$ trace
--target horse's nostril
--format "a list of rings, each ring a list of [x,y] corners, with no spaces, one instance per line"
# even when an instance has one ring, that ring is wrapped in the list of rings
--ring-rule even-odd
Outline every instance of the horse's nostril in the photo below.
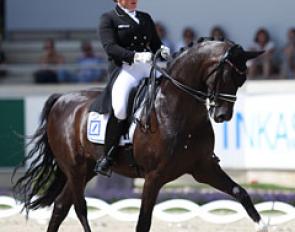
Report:
[[[218,117],[218,122],[223,122],[224,121],[224,117],[223,116],[219,116],[221,117]]]
[[[222,114],[223,115],[219,115],[217,116],[215,121],[218,123],[224,122],[226,119],[226,115]]]

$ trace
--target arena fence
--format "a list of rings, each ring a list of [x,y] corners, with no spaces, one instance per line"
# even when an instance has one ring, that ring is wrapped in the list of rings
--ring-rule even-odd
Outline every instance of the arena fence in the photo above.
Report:
[[[168,222],[183,222],[198,217],[205,221],[215,224],[226,224],[235,222],[248,217],[245,210],[243,208],[238,202],[226,200],[221,200],[208,203],[201,206],[191,201],[180,199],[175,199],[163,202],[156,205],[154,210],[153,217]],[[88,217],[90,221],[98,219],[105,216],[109,216],[120,221],[137,221],[141,199],[128,199],[122,200],[109,204],[99,199],[90,198],[86,198],[88,209]],[[264,221],[270,225],[278,225],[289,221],[295,218],[295,207],[281,202],[265,202],[254,205],[256,208],[263,216]],[[26,214],[24,210],[21,213],[22,205],[13,198],[6,196],[0,196],[0,219],[22,214],[25,218]],[[49,221],[52,209],[52,207],[49,207],[30,212],[28,218],[41,224],[45,224]],[[72,207],[69,214],[69,218],[77,218]]]

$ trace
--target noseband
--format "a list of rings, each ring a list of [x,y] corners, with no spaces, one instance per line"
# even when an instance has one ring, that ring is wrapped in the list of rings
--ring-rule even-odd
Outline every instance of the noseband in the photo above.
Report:
[[[152,68],[153,66],[154,71],[158,71],[175,86],[181,90],[182,91],[188,94],[197,100],[201,102],[206,103],[206,100],[209,99],[211,103],[212,101],[214,102],[209,104],[212,106],[216,106],[215,103],[217,100],[221,100],[233,103],[235,102],[237,98],[236,95],[224,93],[217,92],[215,87],[215,91],[211,93],[209,93],[194,89],[189,86],[182,83],[176,80],[169,75],[165,70],[158,66],[157,61],[157,57],[159,57],[161,50],[158,50],[154,57],[153,63]],[[228,64],[234,71],[240,75],[246,75],[246,70],[242,70],[230,61],[230,59],[232,55],[233,50],[239,48],[239,45],[234,45],[228,49],[218,64],[206,77],[207,78],[211,77],[215,72],[223,73],[225,63],[226,64]],[[220,78],[219,78],[216,83],[216,87],[219,87],[218,86],[220,82]]]

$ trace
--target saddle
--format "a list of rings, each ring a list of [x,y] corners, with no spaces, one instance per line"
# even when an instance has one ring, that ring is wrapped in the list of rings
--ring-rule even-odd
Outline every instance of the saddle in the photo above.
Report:
[[[146,98],[148,89],[149,78],[144,78],[137,87],[133,88],[130,92],[128,103],[127,110],[128,117],[127,118],[128,123],[127,127],[126,132],[121,138],[119,145],[124,146],[133,144],[133,135],[136,127],[141,117],[143,109],[143,104]],[[95,99],[95,101],[90,105],[87,123],[87,137],[90,142],[98,144],[104,144],[105,135],[107,122],[110,114],[102,114],[98,113],[97,109],[99,104],[101,104],[101,95]],[[158,87],[160,83],[161,79],[160,77],[157,81],[156,86]]]

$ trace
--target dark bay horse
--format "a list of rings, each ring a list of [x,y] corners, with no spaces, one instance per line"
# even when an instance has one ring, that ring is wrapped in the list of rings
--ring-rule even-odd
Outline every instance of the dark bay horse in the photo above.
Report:
[[[199,182],[206,183],[232,196],[241,203],[253,221],[258,224],[258,231],[267,231],[267,227],[263,223],[249,196],[245,190],[231,179],[221,168],[214,153],[214,134],[208,112],[216,122],[223,122],[231,119],[237,90],[246,81],[246,61],[256,57],[262,53],[256,52],[246,52],[240,46],[228,41],[203,41],[196,44],[182,53],[171,62],[157,92],[151,115],[151,127],[149,131],[145,132],[137,127],[133,139],[133,148],[134,158],[139,168],[139,173],[129,166],[126,148],[120,148],[113,169],[117,173],[130,177],[141,177],[145,179],[139,218],[136,229],[137,232],[146,232],[150,230],[152,213],[159,191],[163,185],[185,174],[190,174]],[[47,232],[53,232],[58,231],[60,225],[67,215],[72,204],[85,232],[91,232],[87,217],[87,208],[84,193],[85,187],[88,181],[96,175],[93,171],[96,161],[103,152],[103,147],[89,142],[86,137],[86,127],[88,111],[91,104],[99,95],[98,91],[89,90],[60,95],[52,95],[45,104],[41,117],[41,123],[32,140],[34,146],[24,161],[31,160],[31,165],[23,176],[16,183],[14,188],[20,199],[24,201],[26,210],[34,209],[55,204]],[[210,104],[209,112],[206,104],[209,100]]]

